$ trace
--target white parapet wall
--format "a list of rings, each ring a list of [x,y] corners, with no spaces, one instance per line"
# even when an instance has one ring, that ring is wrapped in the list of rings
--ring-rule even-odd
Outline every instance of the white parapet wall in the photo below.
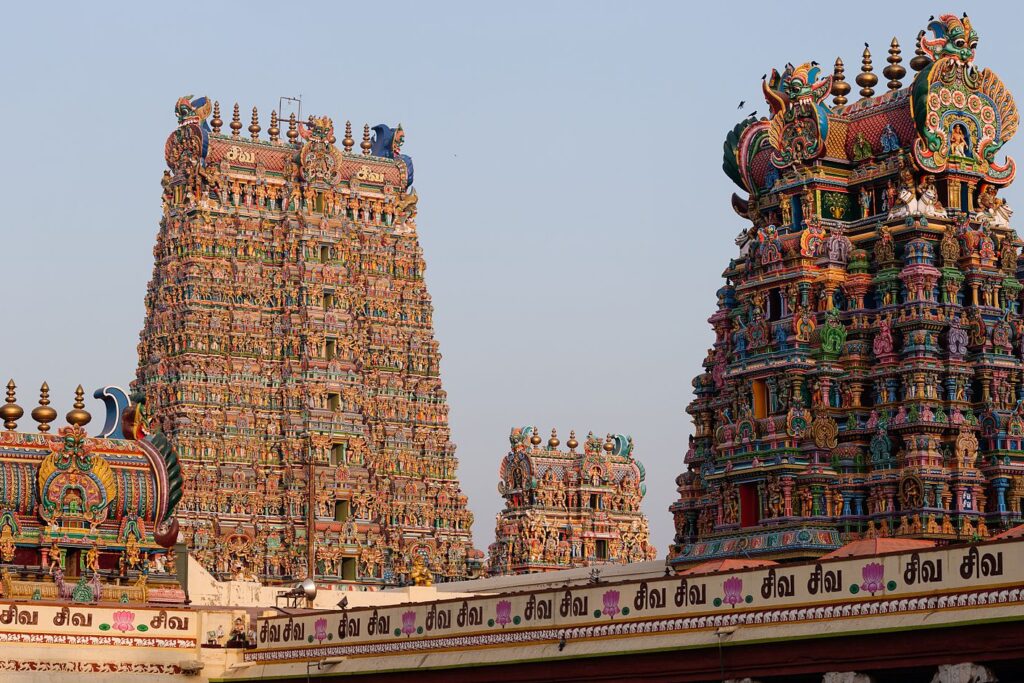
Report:
[[[193,557],[189,555],[186,576],[183,581],[193,606],[209,606],[266,610],[274,608],[277,603],[278,595],[289,586],[265,586],[255,581],[240,580],[220,581],[211,574]],[[468,597],[478,594],[471,590],[474,582],[461,582],[458,589],[451,588],[457,584],[442,584],[430,587],[408,587],[383,590],[367,590],[363,587],[325,584],[317,586],[317,594],[310,607],[314,609],[336,609],[342,598],[348,598],[348,607],[370,607],[395,605],[414,602],[425,602],[443,598]],[[436,595],[440,591],[444,592],[443,596]]]

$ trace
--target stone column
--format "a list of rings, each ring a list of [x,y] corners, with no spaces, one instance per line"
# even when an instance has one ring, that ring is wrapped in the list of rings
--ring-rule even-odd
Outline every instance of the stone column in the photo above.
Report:
[[[992,484],[997,496],[997,512],[1004,513],[1007,511],[1006,498],[1006,492],[1010,484],[1008,477],[997,477],[992,480]]]
[[[859,382],[850,382],[851,406],[847,407],[861,407],[861,397],[864,390],[863,385]]]
[[[857,672],[826,672],[821,683],[874,683],[874,679],[869,675]]]
[[[793,481],[793,477],[784,477],[780,479],[783,491],[784,516],[788,517],[792,516],[792,501]]]
[[[991,670],[982,665],[971,663],[961,663],[949,665],[940,665],[937,671],[930,683],[997,683],[998,679]]]

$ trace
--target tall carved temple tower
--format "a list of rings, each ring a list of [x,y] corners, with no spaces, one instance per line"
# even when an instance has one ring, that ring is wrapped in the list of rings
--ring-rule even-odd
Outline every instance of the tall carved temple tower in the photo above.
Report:
[[[582,445],[582,452],[576,452],[580,444],[572,432],[566,444],[569,450],[559,450],[560,442],[554,429],[545,446],[535,427],[513,428],[510,436],[511,450],[501,462],[498,489],[505,500],[505,508],[497,515],[495,541],[490,547],[488,571],[492,574],[522,574],[604,564],[622,564],[654,559],[657,552],[649,542],[648,521],[639,508],[646,490],[644,467],[633,455],[632,437],[609,434],[603,442],[590,433]]]
[[[218,106],[203,98],[177,101],[178,128],[167,138],[163,217],[154,250],[155,266],[146,299],[147,316],[141,338],[137,387],[146,393],[155,418],[179,452],[185,484],[179,515],[189,549],[217,576],[253,576],[269,581],[306,577],[313,562],[318,581],[392,585],[407,580],[411,558],[420,555],[439,581],[470,577],[481,562],[471,545],[471,517],[458,484],[432,321],[432,304],[423,280],[424,262],[416,233],[412,161],[401,153],[402,128],[365,127],[358,147],[348,123],[339,150],[330,118],[289,119],[283,140],[275,112],[264,140],[255,107],[245,137],[237,104],[226,134]]]
[[[899,44],[893,39],[883,74],[889,88],[878,95],[870,52],[865,48],[857,81],[860,97],[851,103],[842,61],[822,80],[815,62],[775,72],[762,84],[772,117],[741,121],[726,138],[724,169],[747,197],[732,196],[734,209],[751,224],[737,240],[739,253],[728,266],[711,323],[716,339],[694,384],[696,397],[688,409],[696,426],[673,507],[677,535],[669,557],[675,564],[728,555],[816,556],[858,537],[897,536],[946,541],[976,537],[1020,522],[1024,480],[1024,330],[1019,239],[1009,223],[1011,211],[996,192],[1014,179],[1015,163],[998,157],[1019,126],[1013,97],[993,72],[973,66],[978,37],[968,18],[944,15],[920,33],[910,66],[918,73],[906,88]]]

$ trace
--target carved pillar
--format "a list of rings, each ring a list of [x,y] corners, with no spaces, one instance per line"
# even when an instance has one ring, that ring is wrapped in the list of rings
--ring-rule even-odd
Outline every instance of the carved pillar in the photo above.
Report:
[[[930,683],[997,683],[998,679],[991,670],[985,666],[973,663],[961,663],[949,665],[940,665],[937,671]]]
[[[803,395],[803,383],[804,379],[803,376],[798,374],[793,377],[792,384],[792,390],[791,405],[805,405]]]
[[[799,301],[800,305],[804,307],[808,307],[809,298],[810,282],[803,281],[798,283],[798,289],[800,297]]]
[[[793,481],[792,477],[784,477],[780,479],[783,491],[784,516],[788,517],[792,516],[792,499]]]
[[[874,683],[874,679],[869,675],[857,672],[826,672],[821,683]]]
[[[962,493],[964,486],[954,485],[950,488],[952,488],[952,495],[954,498],[953,504],[954,506],[954,511],[960,511],[963,499]]]
[[[996,511],[1000,513],[1004,513],[1007,511],[1006,500],[1006,492],[1010,484],[1010,480],[1006,477],[999,477],[992,480],[992,484],[996,494]]]
[[[863,391],[863,385],[859,382],[850,382],[849,387],[850,387],[851,403],[851,407],[861,407],[861,398]]]

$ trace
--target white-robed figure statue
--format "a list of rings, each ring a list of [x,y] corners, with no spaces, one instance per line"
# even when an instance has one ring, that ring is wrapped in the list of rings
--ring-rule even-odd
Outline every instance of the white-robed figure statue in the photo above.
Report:
[[[1007,204],[1005,199],[997,197],[996,192],[996,186],[987,183],[982,185],[978,199],[978,204],[983,214],[988,220],[988,224],[995,227],[1009,228],[1013,211]]]
[[[942,218],[946,217],[946,212],[939,199],[934,176],[928,174],[922,181],[920,187],[920,196],[918,200],[918,211],[925,216],[931,218]]]
[[[891,219],[897,219],[921,213],[916,192],[916,183],[905,156],[901,156],[899,160],[899,181],[895,200],[890,208],[888,216]]]

